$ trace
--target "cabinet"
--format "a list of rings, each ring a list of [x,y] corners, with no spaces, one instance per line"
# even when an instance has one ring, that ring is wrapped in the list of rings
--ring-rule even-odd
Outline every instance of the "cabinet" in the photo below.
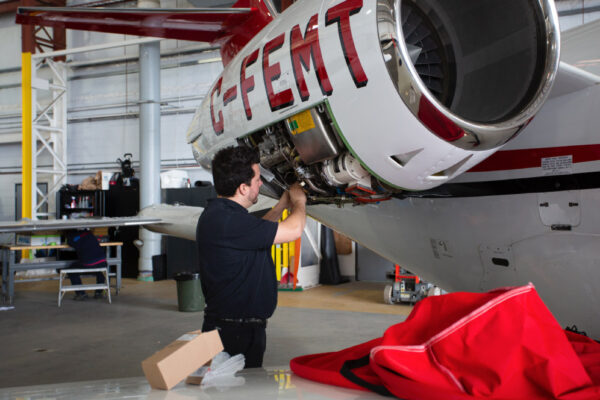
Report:
[[[137,180],[130,186],[111,186],[106,193],[106,216],[111,217],[116,217],[133,216],[137,214],[140,208],[139,203],[139,189]],[[109,230],[111,241],[118,241],[123,242],[122,251],[122,276],[128,278],[136,278],[138,274],[138,266],[139,252],[133,243],[139,236],[138,232],[140,228],[137,226],[130,227],[122,226],[121,227],[111,228]]]
[[[180,272],[198,272],[198,251],[195,241],[188,240],[165,235],[163,239],[166,243],[166,278],[170,279]],[[163,189],[163,199],[166,204],[179,204],[189,206],[206,207],[209,199],[216,197],[216,192],[211,184],[190,188],[172,189]]]
[[[57,194],[57,219],[86,218],[84,217],[104,216],[106,207],[105,191],[99,190],[66,190],[62,189]]]

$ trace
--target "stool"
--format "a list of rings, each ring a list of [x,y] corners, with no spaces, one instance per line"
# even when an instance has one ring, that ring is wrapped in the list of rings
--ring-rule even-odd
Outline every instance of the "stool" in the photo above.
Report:
[[[109,277],[108,267],[101,268],[95,268],[73,269],[64,269],[60,270],[58,304],[59,308],[61,305],[61,301],[65,293],[71,291],[81,291],[102,289],[107,291],[107,298],[109,303],[111,304],[110,282]],[[78,273],[87,274],[93,272],[102,272],[105,276],[105,283],[101,284],[95,284],[83,285],[85,284],[77,285],[63,285],[63,280],[69,273]]]

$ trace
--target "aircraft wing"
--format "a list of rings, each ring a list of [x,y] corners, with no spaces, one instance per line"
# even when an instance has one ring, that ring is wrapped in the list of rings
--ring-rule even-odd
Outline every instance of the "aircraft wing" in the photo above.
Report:
[[[600,84],[600,76],[564,62],[560,62],[558,71],[554,86],[549,97],[552,98],[558,97],[581,90],[585,89],[592,86]]]
[[[272,13],[267,8],[264,2],[257,0],[239,0],[230,8],[143,9],[135,8],[93,8],[71,7],[18,7],[16,22],[22,24],[55,27],[63,27],[70,29],[166,38],[173,39],[208,42],[220,45],[224,65],[257,33],[273,19]]]
[[[55,230],[60,230],[79,229],[100,227],[133,226],[151,224],[157,224],[163,222],[160,218],[133,216],[128,217],[106,217],[78,219],[58,220],[34,220],[6,221],[0,222],[0,233],[29,232]]]

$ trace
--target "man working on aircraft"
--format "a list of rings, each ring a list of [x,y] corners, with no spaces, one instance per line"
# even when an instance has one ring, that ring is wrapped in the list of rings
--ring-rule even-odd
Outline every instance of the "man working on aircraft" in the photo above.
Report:
[[[232,355],[244,353],[246,368],[261,367],[266,346],[266,321],[274,312],[277,301],[277,282],[270,249],[273,244],[288,242],[297,239],[302,233],[306,218],[305,206],[306,197],[299,184],[294,184],[289,191],[284,193],[277,204],[261,219],[248,213],[247,209],[257,202],[261,181],[258,154],[250,148],[241,146],[225,148],[217,153],[212,162],[213,179],[218,198],[211,200],[199,219],[196,236],[199,253],[201,282],[206,304],[202,331],[218,329],[226,352]],[[293,210],[285,221],[277,223],[284,209],[289,207]]]

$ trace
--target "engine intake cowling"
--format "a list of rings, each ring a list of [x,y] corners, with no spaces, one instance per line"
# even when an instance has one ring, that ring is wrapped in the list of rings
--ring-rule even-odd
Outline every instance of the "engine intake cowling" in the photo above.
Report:
[[[406,106],[431,131],[441,138],[463,149],[484,150],[494,148],[507,142],[534,116],[548,96],[558,67],[559,44],[556,17],[552,1],[508,1],[486,0],[471,2],[456,0],[379,0],[377,11],[381,47],[389,74]]]

